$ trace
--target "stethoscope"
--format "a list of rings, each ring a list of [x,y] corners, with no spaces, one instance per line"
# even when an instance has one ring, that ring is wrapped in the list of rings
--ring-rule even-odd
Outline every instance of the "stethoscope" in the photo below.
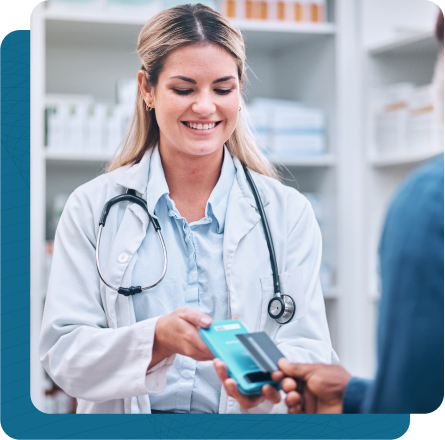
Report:
[[[136,195],[135,190],[128,189],[126,193],[115,197],[106,202],[101,215],[96,245],[96,265],[101,281],[111,289],[125,296],[133,295],[152,288],[159,284],[165,276],[167,265],[167,254],[165,244],[161,232],[161,228],[156,218],[152,217],[148,211],[146,201]],[[148,286],[116,287],[108,283],[105,279],[100,269],[99,254],[100,242],[102,231],[105,226],[107,217],[112,206],[120,202],[128,201],[135,203],[142,207],[147,214],[151,223],[156,231],[162,247],[164,259],[164,266],[160,277],[156,282]],[[270,317],[280,324],[286,324],[293,318],[295,311],[295,303],[292,297],[281,293],[281,289],[275,252],[269,227],[263,205],[256,186],[250,173],[243,163],[243,168],[248,182],[254,196],[255,200],[263,225],[270,257],[273,275],[273,281],[274,295],[268,304],[268,313]]]

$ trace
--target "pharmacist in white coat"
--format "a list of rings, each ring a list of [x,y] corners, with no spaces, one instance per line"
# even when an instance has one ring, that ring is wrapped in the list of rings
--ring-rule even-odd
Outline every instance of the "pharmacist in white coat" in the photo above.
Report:
[[[199,336],[199,327],[208,327],[212,321],[237,317],[252,331],[265,331],[288,359],[294,362],[337,362],[337,357],[332,349],[318,275],[321,256],[321,237],[313,212],[307,200],[295,190],[281,184],[274,176],[274,170],[249,138],[239,115],[242,108],[241,89],[245,77],[244,46],[241,34],[221,15],[203,5],[183,5],[163,11],[149,21],[139,36],[138,51],[142,63],[134,117],[122,151],[111,164],[109,172],[78,188],[69,198],[56,233],[53,261],[41,332],[40,355],[47,372],[64,391],[78,399],[78,413],[200,413],[287,412],[279,393],[269,386],[263,389],[263,396],[245,397],[225,381],[221,386],[212,362],[213,356]],[[106,202],[130,189],[147,203],[148,212],[159,221],[169,257],[165,277],[156,287],[130,296],[121,295],[101,281],[96,268],[96,244],[102,210]],[[122,202],[111,208],[101,237],[99,259],[104,279],[112,286],[146,286],[156,280],[162,270],[163,255],[157,234],[143,208],[136,203]],[[270,259],[260,216],[242,164],[248,167],[258,189],[272,234],[283,293],[292,297],[296,307],[294,317],[282,326],[268,315],[268,304],[274,294]]]

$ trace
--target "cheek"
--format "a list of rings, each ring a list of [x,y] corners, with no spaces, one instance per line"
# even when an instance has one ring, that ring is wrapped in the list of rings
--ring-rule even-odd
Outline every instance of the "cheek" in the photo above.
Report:
[[[156,103],[157,109],[157,113],[158,123],[169,122],[176,120],[180,117],[184,110],[186,106],[182,100],[175,96],[170,97],[166,97],[165,99],[160,100]]]

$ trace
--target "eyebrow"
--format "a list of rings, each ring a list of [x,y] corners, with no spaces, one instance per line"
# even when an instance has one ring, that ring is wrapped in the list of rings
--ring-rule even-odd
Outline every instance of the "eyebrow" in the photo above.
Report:
[[[171,78],[178,79],[180,79],[187,82],[194,84],[198,84],[197,83],[194,79],[183,76],[175,76]],[[237,79],[233,76],[228,76],[217,79],[211,83],[214,84],[226,81],[232,79]]]

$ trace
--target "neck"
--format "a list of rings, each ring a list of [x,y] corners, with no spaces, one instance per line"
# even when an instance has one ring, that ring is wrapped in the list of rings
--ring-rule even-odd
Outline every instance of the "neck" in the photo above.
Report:
[[[162,143],[159,148],[161,159],[166,180],[169,188],[170,198],[174,201],[177,208],[180,213],[189,223],[204,218],[206,205],[212,191],[218,181],[221,171],[223,156],[223,147],[212,153],[204,156],[188,155],[169,148],[162,149]]]

